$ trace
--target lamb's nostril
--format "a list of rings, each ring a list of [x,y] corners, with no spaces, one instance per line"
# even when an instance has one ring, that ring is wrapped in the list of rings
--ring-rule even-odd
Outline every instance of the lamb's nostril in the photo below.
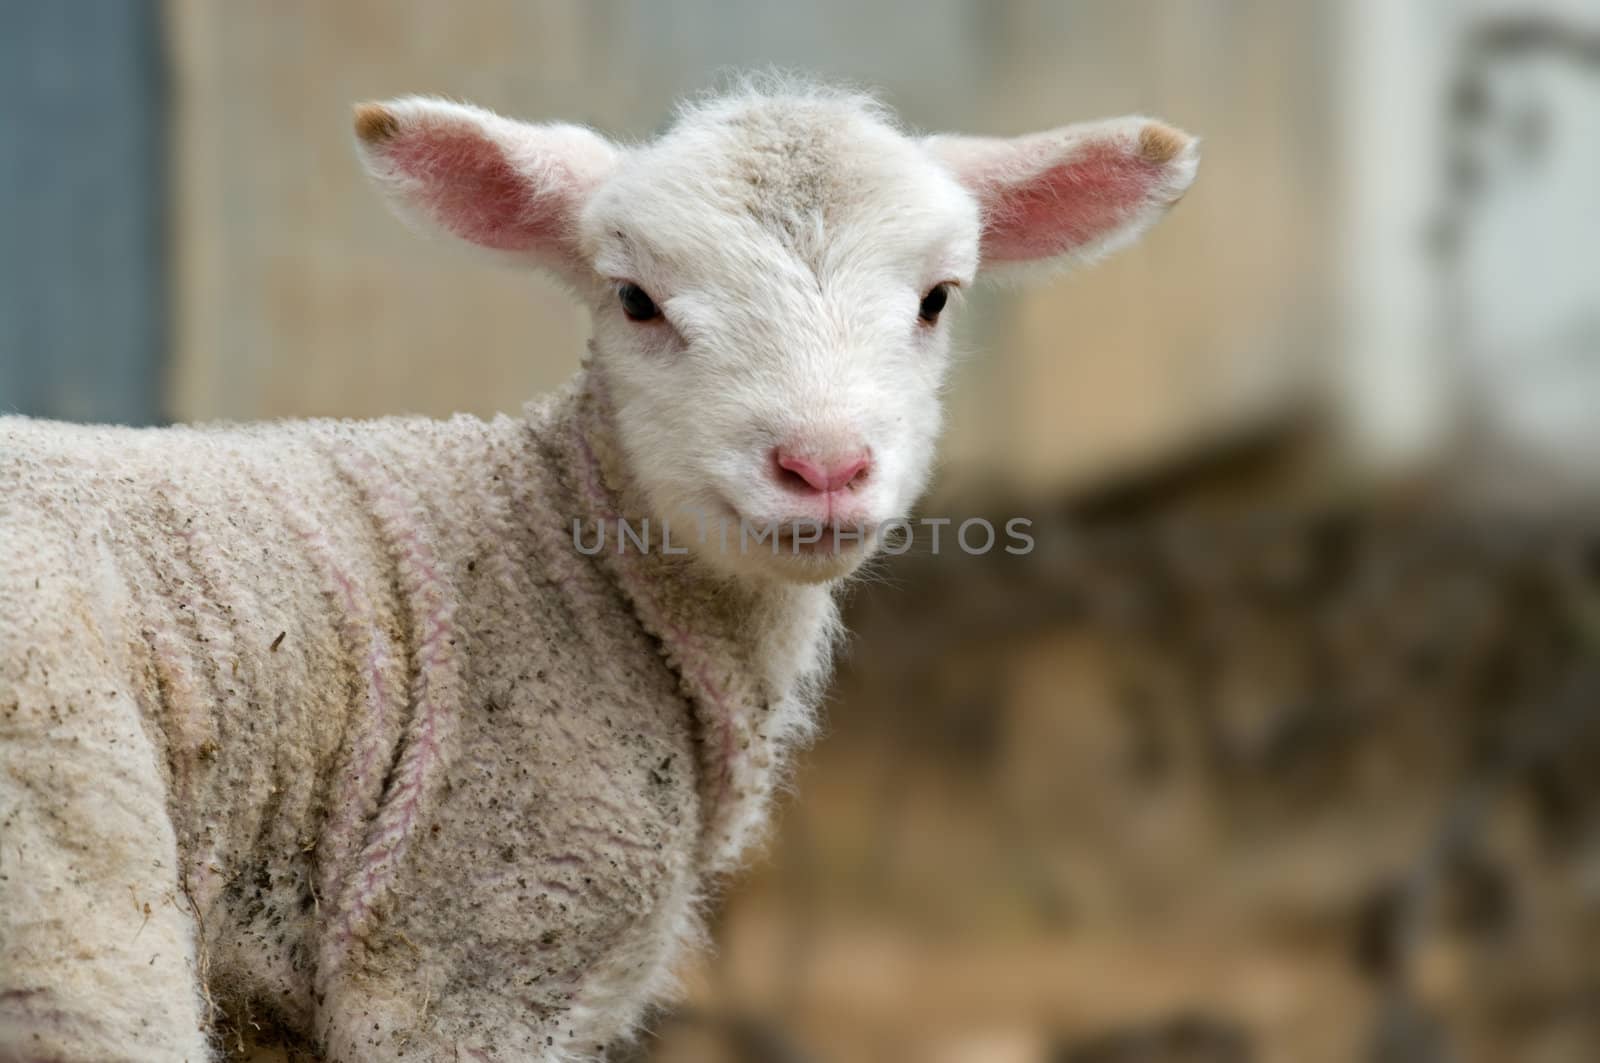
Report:
[[[847,463],[836,472],[832,482],[842,489],[851,489],[861,486],[867,478],[870,470],[870,460],[866,455],[862,455],[852,461]]]
[[[775,473],[781,485],[792,490],[809,493],[825,489],[816,486],[814,479],[791,465],[784,464],[781,457],[776,464]]]
[[[773,453],[778,481],[787,488],[805,493],[825,493],[828,489],[825,470],[815,462],[787,450],[780,448]]]

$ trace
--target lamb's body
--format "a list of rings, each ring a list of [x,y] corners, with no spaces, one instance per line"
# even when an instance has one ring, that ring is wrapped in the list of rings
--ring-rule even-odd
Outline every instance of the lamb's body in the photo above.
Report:
[[[589,1055],[623,1031],[663,983],[706,878],[735,858],[769,791],[779,745],[807,715],[798,690],[817,663],[833,613],[825,590],[776,586],[757,593],[660,554],[587,557],[574,548],[571,523],[631,512],[603,407],[580,386],[518,420],[416,420],[150,431],[81,428],[15,419],[0,420],[0,1017],[0,1059],[205,1058],[200,973],[215,996],[271,1009],[322,1043],[330,1059],[373,1058],[408,1045],[407,1058],[569,1058]]]

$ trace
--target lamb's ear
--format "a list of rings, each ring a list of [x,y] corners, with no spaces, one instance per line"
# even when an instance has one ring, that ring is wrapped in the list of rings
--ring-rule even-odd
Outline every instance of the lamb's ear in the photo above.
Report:
[[[1060,260],[1068,262],[1090,259],[1130,243],[1175,203],[1192,183],[1198,166],[1198,142],[1187,134],[1151,119],[1133,117],[1064,126],[1054,130],[1008,139],[953,136],[931,136],[924,143],[979,200],[983,223],[980,255],[984,265]]]
[[[612,169],[618,152],[606,139],[583,127],[563,124],[534,125],[507,119],[481,108],[434,99],[414,97],[356,106],[355,131],[361,160],[397,214],[410,223],[439,230],[509,258],[541,265],[570,277],[582,268],[576,237],[576,220],[586,200]]]

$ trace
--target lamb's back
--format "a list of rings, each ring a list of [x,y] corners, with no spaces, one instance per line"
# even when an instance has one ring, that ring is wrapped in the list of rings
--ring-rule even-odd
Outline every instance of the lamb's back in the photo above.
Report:
[[[325,902],[356,854],[408,720],[416,628],[399,576],[395,536],[413,537],[419,555],[432,556],[441,499],[470,493],[473,470],[492,433],[506,439],[514,426],[466,419],[438,422],[416,419],[136,429],[4,418],[0,431],[0,701],[19,706],[11,739],[58,759],[102,729],[108,700],[132,699],[144,734],[124,738],[130,757],[143,737],[163,782],[177,843],[175,878],[215,929],[207,943],[215,970],[268,971],[246,989],[307,1006],[311,942]]]
[[[553,415],[528,421],[404,420],[136,430],[0,419],[0,710],[10,685],[31,705],[47,700],[35,680],[46,671],[86,690],[83,717],[34,721],[28,740],[63,748],[104,715],[99,696],[135,703],[175,832],[175,879],[205,919],[204,958],[215,992],[266,1001],[296,1028],[349,1008],[349,1029],[369,1038],[425,1008],[445,1030],[445,994],[460,994],[462,1031],[488,1018],[485,1000],[535,1043],[613,1036],[664,983],[699,884],[695,733],[677,679],[602,566],[572,548],[571,521],[581,512],[569,425]]]

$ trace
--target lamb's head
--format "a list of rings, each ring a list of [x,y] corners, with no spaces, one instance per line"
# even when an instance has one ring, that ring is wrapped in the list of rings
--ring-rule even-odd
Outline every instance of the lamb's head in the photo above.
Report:
[[[1131,240],[1181,196],[1196,172],[1196,146],[1187,135],[1142,117],[1078,125],[1012,139],[907,135],[872,101],[852,94],[807,90],[739,93],[686,108],[659,139],[624,148],[580,126],[519,123],[470,106],[414,98],[358,107],[357,130],[362,158],[401,215],[513,260],[542,266],[564,279],[593,310],[594,362],[611,402],[622,453],[657,518],[711,563],[735,572],[810,582],[843,576],[869,554],[885,524],[906,514],[928,478],[941,416],[939,394],[949,360],[949,314],[980,268],[1087,259]],[[786,537],[776,552],[754,537],[773,524]]]

